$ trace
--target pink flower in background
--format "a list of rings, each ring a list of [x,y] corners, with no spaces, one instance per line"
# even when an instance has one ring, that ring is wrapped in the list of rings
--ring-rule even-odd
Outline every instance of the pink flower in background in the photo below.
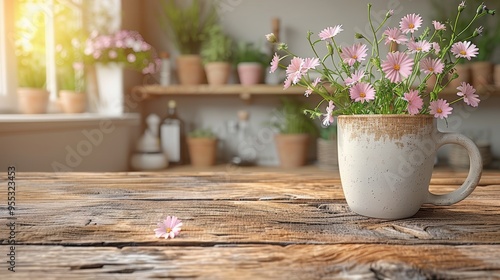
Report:
[[[323,123],[324,126],[328,126],[334,122],[334,118],[333,114],[332,114],[335,107],[333,101],[329,101],[329,104],[327,108],[326,107],[326,112],[327,113],[323,114],[324,118],[322,123]]]
[[[468,83],[464,82],[462,82],[460,86],[456,88],[460,91],[456,95],[461,96],[464,98],[464,102],[468,105],[472,106],[473,107],[477,107],[480,101],[479,97],[476,93],[475,95],[476,90]]]
[[[413,60],[406,54],[398,51],[396,52],[391,52],[387,54],[387,58],[381,65],[386,77],[392,82],[395,83],[402,81],[402,79],[408,77],[412,71],[412,67],[414,63]]]
[[[138,32],[127,30],[121,30],[111,34],[100,34],[95,31],[92,32],[90,37],[85,41],[84,48],[84,55],[96,62],[104,63],[117,62],[123,63],[124,66],[140,71],[144,73],[149,73],[151,69],[149,66],[151,63],[155,63],[157,56],[156,52],[152,46],[146,42]]]
[[[180,233],[182,225],[183,225],[181,221],[177,217],[173,216],[167,216],[165,220],[164,221],[157,224],[158,228],[154,229],[155,235],[158,238],[164,237],[165,239],[172,238],[172,239],[176,237]]]
[[[443,99],[439,99],[431,102],[429,107],[430,111],[430,114],[434,115],[435,118],[439,118],[441,119],[446,118],[450,115],[453,108],[449,105],[447,101]]]
[[[422,19],[420,15],[414,14],[409,14],[402,18],[400,22],[400,27],[401,31],[405,34],[410,33],[414,33],[422,24]]]
[[[343,25],[337,25],[333,27],[329,27],[323,30],[319,33],[319,36],[321,40],[326,40],[332,38],[342,31],[343,31],[342,26]]]
[[[434,25],[435,30],[439,31],[442,30],[446,30],[446,26],[440,22],[439,22],[435,20],[433,22],[432,20],[433,27]]]
[[[416,90],[410,90],[409,92],[404,94],[404,98],[403,99],[407,101],[408,105],[407,109],[410,115],[414,115],[419,113],[423,106],[423,101],[421,97],[419,96],[419,92]]]
[[[280,58],[278,54],[276,53],[275,53],[272,60],[270,64],[271,65],[270,69],[270,73],[274,73],[277,69],[279,65]]]
[[[358,83],[356,84],[350,88],[350,96],[354,101],[363,103],[366,101],[374,100],[375,98],[375,91],[371,84],[367,83]]]
[[[386,37],[385,42],[386,45],[392,42],[394,42],[398,44],[403,44],[407,42],[408,40],[408,38],[404,35],[401,32],[397,27],[393,27],[395,28],[388,28],[388,29],[384,31],[383,35],[387,36]]]
[[[344,62],[348,64],[349,66],[353,66],[356,62],[360,62],[364,60],[367,55],[367,46],[363,44],[359,43],[346,47],[342,47],[342,51],[340,55]]]
[[[429,52],[432,46],[430,43],[424,40],[416,42],[412,40],[407,44],[409,51],[410,49],[410,53],[427,52]]]
[[[478,53],[478,49],[475,45],[468,41],[463,41],[465,42],[457,42],[452,45],[451,51],[455,56],[457,58],[466,58],[470,61],[472,57],[476,57]]]
[[[131,63],[135,62],[136,60],[136,56],[133,54],[128,54],[127,57],[127,61]]]
[[[318,77],[312,82],[311,86],[308,86],[308,87],[304,94],[306,97],[310,97],[308,96],[313,92],[315,87],[321,82],[321,78],[319,77]]]
[[[346,78],[345,81],[345,85],[347,86],[351,86],[359,82],[364,77],[365,73],[364,71],[356,70],[355,72],[351,74],[351,77]]]
[[[422,71],[426,74],[432,73],[435,74],[441,74],[444,68],[444,65],[439,58],[432,59],[431,57],[425,57],[421,62],[420,67]]]

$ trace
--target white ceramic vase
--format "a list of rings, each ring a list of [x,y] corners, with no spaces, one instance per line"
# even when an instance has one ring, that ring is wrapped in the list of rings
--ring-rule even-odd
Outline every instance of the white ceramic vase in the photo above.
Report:
[[[107,64],[97,63],[95,69],[96,69],[98,96],[97,104],[93,104],[98,113],[113,115],[120,115],[124,113],[124,66],[120,63],[105,63]]]
[[[465,198],[473,191],[480,179],[482,168],[482,163],[479,151],[473,142],[463,135],[454,133],[442,133],[437,130],[436,122],[432,115],[347,115],[338,117],[338,136],[339,170],[344,194],[348,204],[352,211],[365,216],[384,219],[397,219],[410,217],[417,213],[423,204],[450,205],[459,202]],[[468,176],[464,184],[458,189],[450,193],[442,195],[431,194],[429,187],[437,149],[443,145],[452,143],[460,145],[467,149],[471,162]]]

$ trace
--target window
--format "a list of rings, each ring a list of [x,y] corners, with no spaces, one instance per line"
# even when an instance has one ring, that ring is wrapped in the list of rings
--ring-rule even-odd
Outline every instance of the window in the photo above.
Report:
[[[0,112],[14,112],[16,108],[16,87],[21,86],[33,86],[38,87],[45,86],[51,93],[51,99],[54,100],[57,96],[57,89],[74,86],[76,82],[73,64],[77,51],[77,45],[83,48],[84,32],[84,21],[86,27],[95,28],[94,16],[105,20],[99,24],[106,26],[119,24],[120,10],[120,0],[18,0],[14,1],[0,1]]]

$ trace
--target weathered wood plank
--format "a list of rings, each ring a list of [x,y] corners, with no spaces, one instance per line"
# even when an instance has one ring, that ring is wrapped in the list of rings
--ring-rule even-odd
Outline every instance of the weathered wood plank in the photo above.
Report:
[[[19,257],[17,261],[16,273],[3,274],[12,279],[142,279],[160,278],[179,279],[320,279],[500,279],[500,245],[449,246],[437,245],[410,246],[400,245],[367,244],[323,245],[296,245],[286,246],[258,245],[202,247],[177,247],[170,240],[163,242],[162,246],[113,248],[106,247],[17,246]]]
[[[154,238],[153,231],[158,221],[167,214],[177,216],[184,221],[183,234],[173,241],[188,244],[230,244],[237,243],[304,244],[309,243],[326,244],[349,243],[382,243],[415,244],[431,243],[446,244],[500,244],[500,208],[497,200],[486,198],[472,198],[450,207],[425,207],[411,219],[388,221],[367,218],[352,213],[343,200],[305,200],[301,199],[281,200],[236,200],[232,201],[220,200],[178,201],[170,198],[154,197],[150,199],[134,197],[133,189],[125,189],[123,198],[121,194],[103,195],[83,193],[81,197],[61,196],[54,195],[54,199],[42,201],[38,199],[32,200],[20,191],[16,213],[18,228],[17,242],[24,244],[105,244],[119,246],[133,243],[140,244],[156,244],[161,241]],[[0,236],[7,236],[5,227],[0,227]],[[1,223],[7,222],[4,218]]]
[[[67,173],[59,174],[37,173],[18,173],[16,179],[16,231],[18,273],[7,275],[15,279],[48,278],[105,279],[188,278],[229,279],[240,278],[321,279],[358,278],[379,279],[500,279],[500,175],[488,174],[482,180],[482,186],[464,201],[449,207],[425,206],[411,219],[388,221],[367,218],[352,213],[346,205],[338,176],[321,173],[304,174],[260,172],[256,173],[216,172],[175,174],[159,172],[155,173]],[[179,216],[184,222],[182,234],[173,240],[155,239],[153,232],[157,222],[167,214]],[[436,173],[430,189],[441,194],[456,189],[466,174]],[[0,254],[5,256],[7,229],[4,225],[0,230]],[[1,203],[0,210],[6,214],[6,205]],[[0,223],[8,222],[5,216],[0,216]],[[0,183],[5,183],[6,177],[1,175]],[[0,197],[5,197],[3,188]]]

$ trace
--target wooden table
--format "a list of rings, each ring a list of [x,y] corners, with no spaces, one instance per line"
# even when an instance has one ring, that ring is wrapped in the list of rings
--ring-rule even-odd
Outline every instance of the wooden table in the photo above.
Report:
[[[469,198],[453,206],[425,206],[411,219],[389,221],[367,218],[351,213],[344,200],[338,175],[325,173],[244,172],[234,169],[226,172],[184,173],[70,173],[58,175],[51,173],[16,173],[15,220],[7,215],[6,173],[1,179],[0,279],[142,279],[157,278],[180,279],[379,279],[500,279],[500,172],[485,173],[479,186]],[[166,215],[175,215],[184,222],[181,234],[174,239],[156,239],[153,231],[157,223]],[[435,172],[431,183],[434,192],[447,192],[455,188],[466,175],[461,173]],[[15,221],[15,274],[9,271],[8,223]]]

